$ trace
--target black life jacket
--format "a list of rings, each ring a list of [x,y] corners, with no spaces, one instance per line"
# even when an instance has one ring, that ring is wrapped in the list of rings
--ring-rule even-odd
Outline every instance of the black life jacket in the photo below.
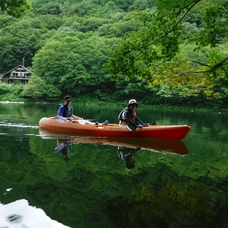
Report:
[[[130,109],[128,108],[129,107],[125,108],[119,113],[118,118],[119,121],[124,121],[126,120],[122,118],[122,116],[125,110],[126,110]],[[136,115],[135,111],[131,111],[131,115],[130,118],[133,122],[136,117]]]

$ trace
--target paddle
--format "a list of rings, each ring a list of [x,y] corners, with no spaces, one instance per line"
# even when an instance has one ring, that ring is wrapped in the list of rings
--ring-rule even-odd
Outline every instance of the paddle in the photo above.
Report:
[[[156,125],[156,120],[153,121],[153,122],[148,125]]]
[[[135,131],[137,127],[133,125],[125,125],[128,130],[131,131]]]

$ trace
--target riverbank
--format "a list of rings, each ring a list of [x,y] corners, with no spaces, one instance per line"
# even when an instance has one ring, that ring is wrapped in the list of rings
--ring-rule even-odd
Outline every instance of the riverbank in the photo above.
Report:
[[[23,102],[11,101],[0,101],[0,103],[11,103],[9,104],[16,103],[25,103]]]
[[[216,103],[214,106],[210,104],[178,104],[174,104],[171,102],[162,103],[158,104],[155,102],[151,104],[148,104],[148,102],[144,102],[144,100],[140,100],[136,98],[136,99],[139,104],[139,108],[147,109],[147,108],[151,109],[152,108],[156,110],[160,109],[181,110],[187,110],[191,112],[200,111],[206,111],[215,112],[218,114],[226,113],[228,112],[228,108],[226,107],[221,106],[219,107]],[[115,108],[122,109],[127,106],[128,100],[116,101],[102,101],[98,99],[94,98],[93,99],[73,98],[73,102],[72,105],[74,106],[78,104],[78,105],[91,106],[102,106],[111,107]],[[65,101],[61,100],[55,101],[50,102],[41,100],[37,101],[29,99],[10,100],[0,101],[0,103],[5,104],[51,104],[51,105],[55,104],[59,105],[63,103]]]

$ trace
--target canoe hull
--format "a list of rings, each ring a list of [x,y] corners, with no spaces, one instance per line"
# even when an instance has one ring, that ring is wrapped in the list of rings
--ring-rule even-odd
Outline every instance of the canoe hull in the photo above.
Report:
[[[137,128],[136,131],[129,131],[126,127],[115,124],[109,124],[106,126],[99,125],[95,125],[92,123],[81,124],[77,122],[62,122],[60,123],[56,121],[54,117],[49,118],[43,117],[39,122],[39,126],[42,128],[49,129],[57,131],[87,135],[103,136],[112,137],[138,138],[158,138],[163,139],[180,140],[184,138],[188,133],[191,127],[187,125],[173,125],[161,126],[157,125],[149,126],[142,128]]]

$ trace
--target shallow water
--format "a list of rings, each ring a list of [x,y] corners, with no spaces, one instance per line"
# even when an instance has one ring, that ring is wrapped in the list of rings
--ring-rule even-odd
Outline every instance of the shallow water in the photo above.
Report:
[[[45,116],[55,116],[58,105],[0,104],[0,169],[1,173],[0,182],[0,204],[5,205],[25,199],[31,207],[39,208],[52,220],[69,227],[89,228],[104,227],[210,227],[227,227],[228,223],[226,216],[228,194],[227,190],[228,152],[228,139],[227,113],[219,114],[215,112],[198,112],[194,110],[187,110],[153,109],[149,110],[139,109],[138,114],[143,121],[148,122],[156,120],[158,125],[173,124],[184,124],[188,123],[191,127],[191,131],[182,141],[172,142],[165,140],[112,139],[104,137],[91,137],[67,136],[63,134],[57,134],[39,129],[38,124],[39,119]],[[121,108],[78,106],[74,105],[75,114],[87,118],[102,122],[107,119],[112,123],[117,123],[117,116]],[[29,208],[28,213],[20,212],[19,217],[24,219],[18,221],[18,227],[25,227],[29,214]],[[9,228],[16,224],[7,219]],[[9,216],[15,213],[12,207],[9,211]],[[0,223],[8,218],[0,216]],[[4,223],[0,227],[6,227]]]

